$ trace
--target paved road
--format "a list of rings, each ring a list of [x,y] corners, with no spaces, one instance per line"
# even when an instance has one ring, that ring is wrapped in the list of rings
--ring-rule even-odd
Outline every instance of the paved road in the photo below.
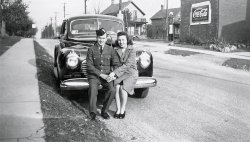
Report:
[[[169,55],[163,52],[172,48],[160,43],[148,43],[137,42],[136,45],[138,48],[151,50],[154,56],[154,75],[158,80],[158,86],[151,89],[148,97],[144,99],[129,98],[127,106],[127,114],[126,119],[122,120],[112,119],[108,121],[103,121],[117,136],[121,137],[125,140],[142,141],[188,141],[209,142],[213,141],[224,142],[232,141],[237,142],[246,142],[250,140],[250,73],[221,66],[222,63],[231,56],[217,54],[198,54],[186,57]],[[39,43],[45,47],[52,56],[53,54],[53,43],[56,41],[39,40]],[[115,112],[115,105],[113,104],[110,109]],[[236,57],[241,55],[233,55]]]
[[[158,80],[159,86],[151,90],[151,94],[155,96],[147,103],[156,104],[150,110],[154,115],[155,119],[149,118],[150,126],[161,134],[161,136],[170,136],[179,141],[221,141],[229,142],[227,141],[250,141],[250,111],[249,113],[250,107],[250,73],[221,66],[219,65],[228,58],[206,55],[194,55],[187,57],[167,55],[154,47],[149,47],[149,49],[153,51],[155,62],[155,76]],[[157,116],[159,117],[157,122]]]
[[[250,73],[221,66],[222,63],[230,57],[224,56],[216,56],[209,54],[197,54],[185,57],[166,54],[164,52],[172,47],[159,43],[148,43],[136,42],[137,48],[147,49],[152,51],[154,58],[154,75],[158,80],[158,86],[150,89],[148,97],[144,99],[129,98],[127,106],[127,114],[124,120],[111,119],[107,121],[100,118],[101,122],[105,123],[109,129],[113,132],[115,136],[121,137],[125,141],[163,141],[200,142],[209,142],[213,141],[224,142],[232,141],[237,142],[245,142],[250,141],[250,89]],[[56,40],[37,40],[49,53],[53,58],[53,51]],[[115,111],[114,102],[111,107],[111,113]],[[24,86],[21,85],[15,89],[19,89]],[[87,102],[79,105],[86,106]],[[26,44],[31,41],[26,40]],[[37,82],[32,85],[36,86]],[[27,64],[24,66],[31,66]],[[13,89],[11,86],[9,89]]]

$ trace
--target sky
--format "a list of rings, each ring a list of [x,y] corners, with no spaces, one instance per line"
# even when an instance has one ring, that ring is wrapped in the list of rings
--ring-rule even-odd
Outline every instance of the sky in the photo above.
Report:
[[[54,26],[55,18],[56,15],[57,19],[57,25],[61,25],[62,21],[64,18],[64,2],[65,4],[65,13],[66,13],[65,17],[67,18],[67,17],[79,15],[84,14],[84,0],[23,0],[24,4],[25,3],[29,6],[28,11],[30,12],[29,15],[33,20],[36,24],[39,31],[37,36],[40,36],[40,33],[43,28],[51,23],[51,19],[52,17],[52,22]],[[162,4],[163,5],[165,9],[166,2],[167,0],[131,0],[146,14],[145,17],[149,23],[151,23],[150,19],[154,14],[160,10]],[[94,13],[94,9],[100,9],[101,12],[105,9],[111,4],[111,0],[87,0],[87,13],[93,14]],[[168,4],[168,8],[171,8],[180,7],[180,0],[168,0]],[[118,3],[119,1],[120,0],[116,0],[113,2]],[[122,0],[122,2],[125,2],[129,0],[127,0]]]

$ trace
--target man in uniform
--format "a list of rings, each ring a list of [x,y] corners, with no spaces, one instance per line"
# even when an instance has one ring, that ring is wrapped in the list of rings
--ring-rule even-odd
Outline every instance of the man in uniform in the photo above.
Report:
[[[97,39],[97,43],[93,46],[88,49],[86,60],[87,62],[87,69],[89,84],[89,92],[88,90],[89,98],[89,108],[90,116],[91,120],[95,120],[97,112],[96,104],[97,100],[98,90],[100,83],[105,91],[103,103],[103,106],[101,110],[101,116],[105,119],[109,119],[110,117],[108,113],[107,112],[112,101],[115,95],[115,89],[111,80],[111,82],[107,82],[108,76],[111,71],[111,69],[113,65],[113,61],[115,54],[113,47],[106,45],[107,37],[105,30],[102,28],[98,30],[96,30]]]

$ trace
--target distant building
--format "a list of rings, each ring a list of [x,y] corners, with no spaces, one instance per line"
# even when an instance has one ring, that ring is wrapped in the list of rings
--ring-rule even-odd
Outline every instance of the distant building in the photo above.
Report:
[[[180,33],[180,8],[175,8],[169,9],[167,10],[163,8],[163,5],[161,5],[161,9],[155,14],[150,18],[152,22],[152,37],[156,39],[163,39],[166,34],[164,33],[167,27],[168,29],[168,30],[170,33],[172,29],[173,30],[173,34],[175,38],[178,38]],[[166,23],[166,13],[167,11],[169,20],[167,22],[169,23]],[[173,27],[172,27],[169,25],[173,25]],[[168,28],[170,27],[170,29]]]
[[[146,30],[146,26],[147,20],[146,22],[145,14],[135,3],[130,0],[131,1],[123,2],[121,3],[120,7],[123,15],[123,19],[125,24],[126,29],[125,30],[131,35],[141,35],[145,34]],[[114,1],[112,0],[112,4],[102,12],[100,13],[102,14],[109,15],[118,16],[119,10],[119,3],[115,4],[114,5]]]
[[[180,37],[182,41],[192,36],[200,40],[205,43],[209,41],[212,41],[220,39],[224,41],[231,42],[246,42],[250,43],[250,0],[181,0],[181,16]]]

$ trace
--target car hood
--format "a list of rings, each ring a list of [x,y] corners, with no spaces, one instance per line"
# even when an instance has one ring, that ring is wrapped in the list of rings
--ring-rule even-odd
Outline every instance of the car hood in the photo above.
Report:
[[[86,58],[87,52],[89,47],[88,46],[77,44],[79,45],[76,45],[68,47],[62,49],[63,54],[66,55],[70,53],[71,52],[75,52],[80,58],[80,60],[85,60]]]

